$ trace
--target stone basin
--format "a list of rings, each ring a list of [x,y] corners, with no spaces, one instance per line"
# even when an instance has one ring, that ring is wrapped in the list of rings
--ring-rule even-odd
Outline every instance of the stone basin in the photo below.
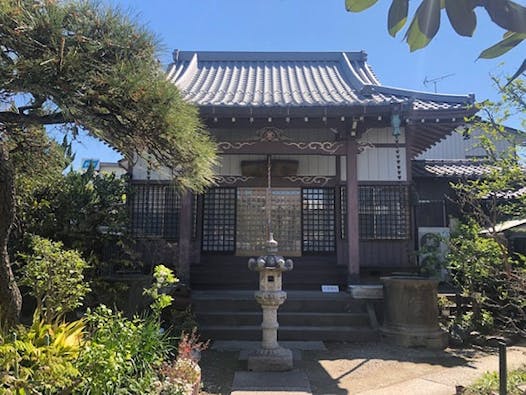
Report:
[[[380,330],[382,335],[388,342],[407,347],[424,347],[436,349],[442,349],[446,347],[448,342],[448,334],[440,328],[438,322],[438,311],[437,294],[438,280],[414,276],[394,276],[380,278],[384,285],[384,323]]]

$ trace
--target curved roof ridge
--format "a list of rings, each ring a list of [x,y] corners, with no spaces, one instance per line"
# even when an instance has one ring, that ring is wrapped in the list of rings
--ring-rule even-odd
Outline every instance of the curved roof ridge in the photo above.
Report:
[[[174,63],[190,61],[194,54],[198,54],[199,60],[206,61],[223,61],[227,60],[234,61],[316,61],[331,60],[335,61],[340,60],[341,54],[344,53],[350,56],[351,60],[356,60],[365,61],[368,55],[363,51],[352,51],[348,52],[340,51],[312,51],[308,52],[302,51],[177,51],[177,59]]]

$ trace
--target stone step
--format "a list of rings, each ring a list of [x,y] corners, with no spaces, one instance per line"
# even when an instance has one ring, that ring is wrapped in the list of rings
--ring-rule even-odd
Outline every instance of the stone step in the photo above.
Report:
[[[295,340],[310,341],[314,340],[359,342],[379,340],[379,336],[377,332],[371,329],[363,327],[319,326],[280,326],[278,330],[278,340],[281,341]],[[261,329],[259,325],[255,326],[240,326],[234,327],[227,325],[204,325],[200,327],[200,333],[203,339],[224,340],[261,340]]]
[[[258,274],[247,269],[246,259],[242,262],[226,263],[217,264],[209,263],[192,265],[190,274],[191,282],[192,289],[233,289],[255,289],[258,285]],[[285,273],[283,280],[283,285],[284,289],[295,289],[299,290],[304,289],[319,290],[321,284],[332,284],[345,286],[347,279],[347,268],[326,262],[309,261],[300,263],[295,266],[293,271]]]
[[[343,326],[345,327],[356,326],[369,327],[369,322],[368,314],[363,313],[340,313],[286,312],[278,311],[278,320],[280,325],[287,326]],[[213,312],[198,312],[196,315],[198,321],[201,326],[214,325],[220,322],[222,325],[243,326],[253,326],[261,324],[262,316],[262,312],[243,312],[221,311],[215,311]]]
[[[353,299],[346,293],[341,292],[336,294],[324,294],[320,292],[308,291],[293,291],[287,293],[287,299],[283,305],[279,307],[279,312],[299,312],[306,313],[310,312],[331,313],[342,313],[346,312],[361,313],[365,311],[364,302],[360,300]],[[256,312],[260,312],[261,308],[254,299],[254,291],[192,291],[192,302],[193,308],[195,313],[204,312],[224,311],[243,312],[249,311]]]

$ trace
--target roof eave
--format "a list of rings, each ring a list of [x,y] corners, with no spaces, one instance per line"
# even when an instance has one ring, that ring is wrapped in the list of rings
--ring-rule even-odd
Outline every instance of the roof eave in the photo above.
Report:
[[[368,104],[348,105],[318,105],[296,106],[226,106],[206,105],[198,106],[201,116],[206,117],[318,117],[331,117],[348,116],[353,117],[386,115],[393,113],[394,107],[392,103],[376,104],[366,103]],[[405,104],[401,110],[402,117],[410,122],[420,122],[423,120],[447,120],[460,124],[464,122],[464,117],[470,117],[477,111],[471,108],[450,109],[442,110],[409,110]]]

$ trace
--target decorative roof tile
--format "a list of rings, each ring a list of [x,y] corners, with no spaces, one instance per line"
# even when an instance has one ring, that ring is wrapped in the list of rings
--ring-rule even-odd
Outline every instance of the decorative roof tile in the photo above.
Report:
[[[413,177],[434,177],[457,178],[472,178],[481,176],[489,170],[488,164],[485,163],[479,160],[414,160],[412,164]]]
[[[185,99],[201,107],[217,106],[228,107],[312,107],[388,105],[392,103],[405,103],[412,110],[442,110],[461,109],[474,102],[473,95],[441,95],[382,86],[367,62],[367,55],[363,52],[209,52],[175,51],[174,62],[168,67],[168,79],[177,85]]]

